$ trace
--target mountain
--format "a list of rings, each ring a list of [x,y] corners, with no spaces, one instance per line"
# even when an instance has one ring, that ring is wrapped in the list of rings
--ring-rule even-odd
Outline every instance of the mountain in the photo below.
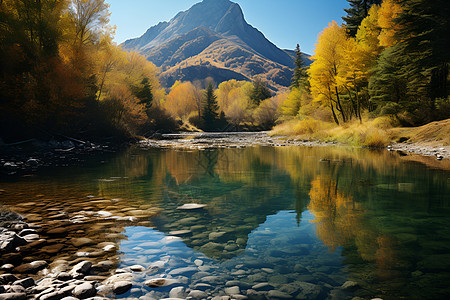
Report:
[[[251,80],[255,76],[262,77],[274,91],[289,86],[293,72],[294,61],[292,54],[279,48],[272,43],[259,31],[246,22],[242,11],[239,5],[228,0],[204,0],[187,10],[179,13],[168,22],[162,22],[148,29],[141,37],[125,41],[122,45],[123,49],[136,51],[144,55],[157,66],[161,68],[162,73],[160,77],[163,84],[170,86],[177,80],[201,80],[211,77],[218,83],[231,79],[244,80]]]

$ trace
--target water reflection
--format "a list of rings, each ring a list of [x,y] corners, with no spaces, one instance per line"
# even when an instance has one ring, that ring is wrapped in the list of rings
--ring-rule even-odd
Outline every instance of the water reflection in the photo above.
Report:
[[[45,259],[63,258],[69,261],[79,258],[81,253],[93,260],[115,259],[120,267],[136,264],[161,266],[156,273],[144,275],[143,280],[156,276],[167,276],[178,268],[199,268],[194,261],[202,260],[203,271],[224,278],[215,289],[223,288],[226,281],[239,280],[251,285],[267,281],[277,290],[299,298],[312,299],[311,295],[302,295],[299,286],[314,285],[317,298],[333,295],[337,297],[365,297],[434,299],[445,298],[450,292],[445,284],[450,280],[450,231],[447,225],[450,220],[449,171],[432,169],[416,162],[406,162],[392,153],[339,148],[269,147],[256,147],[244,149],[220,149],[199,151],[151,150],[130,149],[122,154],[106,158],[106,163],[100,166],[95,163],[83,168],[56,171],[1,184],[0,203],[7,204],[43,227],[41,233],[49,239],[41,247],[38,256]],[[176,208],[185,203],[207,204],[206,210],[184,211]],[[355,280],[360,288],[345,292],[339,287],[347,280]],[[99,252],[107,242],[117,245],[121,252],[107,253]],[[81,237],[89,237],[93,242],[86,246],[74,247],[73,240]],[[57,243],[67,246],[58,250],[58,256],[41,254]],[[190,288],[203,281],[195,274],[182,284]],[[81,213],[87,219],[74,229],[72,219]],[[154,291],[143,288],[132,295],[138,297]],[[63,228],[55,239],[49,232],[56,227]],[[171,245],[167,245],[167,236],[179,237]],[[109,217],[98,215],[99,210],[111,213]],[[161,290],[157,297],[167,296]]]

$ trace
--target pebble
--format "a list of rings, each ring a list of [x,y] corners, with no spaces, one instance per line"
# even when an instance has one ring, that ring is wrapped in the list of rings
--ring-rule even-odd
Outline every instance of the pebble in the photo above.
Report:
[[[6,284],[14,282],[18,280],[18,279],[15,275],[11,274],[1,274],[0,277],[0,285],[6,285]]]
[[[341,289],[347,291],[353,291],[357,290],[360,286],[357,282],[353,281],[346,281],[343,285],[342,283]]]
[[[224,290],[226,294],[231,296],[232,295],[239,294],[240,292],[240,288],[237,286],[234,286],[230,287],[226,287]]]
[[[93,285],[90,283],[86,282],[76,286],[72,292],[73,296],[80,299],[84,299],[88,298],[93,297],[97,294],[97,292]]]
[[[79,248],[81,247],[95,244],[95,243],[92,239],[88,238],[75,238],[71,240],[71,242],[75,247]]]
[[[140,265],[132,265],[134,266],[130,266],[129,269],[132,271],[137,272],[141,272],[145,271],[145,267],[144,267]]]
[[[291,299],[293,298],[292,295],[290,295],[286,293],[276,290],[270,290],[268,293],[268,298],[271,299]]]
[[[198,271],[198,269],[194,267],[183,267],[185,268],[181,268],[175,269],[169,272],[168,274],[173,276],[184,275],[191,275],[196,272]]]
[[[171,289],[169,293],[169,297],[172,298],[177,298],[182,299],[186,297],[186,295],[185,288],[180,286],[181,287],[176,287]]]
[[[28,277],[21,280],[18,280],[14,282],[14,285],[18,285],[24,287],[24,288],[28,288],[34,286],[35,284],[34,278]]]
[[[206,204],[202,204],[188,203],[190,204],[185,204],[181,206],[177,207],[177,209],[182,210],[193,210],[202,209],[208,206]]]
[[[273,286],[268,283],[264,282],[266,283],[260,283],[253,286],[252,287],[253,290],[258,291],[268,291],[273,289]]]
[[[178,280],[165,278],[154,278],[156,279],[151,279],[144,282],[144,286],[145,285],[152,288],[156,288],[165,286],[169,286],[181,283]]]
[[[4,293],[0,294],[0,300],[26,300],[27,298],[26,293]]]
[[[114,284],[113,291],[116,295],[120,295],[125,293],[130,290],[133,284],[129,281],[119,281]]]
[[[191,290],[188,295],[188,297],[191,297],[191,299],[197,299],[202,300],[200,299],[205,299],[209,296],[203,291],[197,290]]]
[[[89,261],[81,261],[75,265],[69,273],[70,275],[74,277],[79,275],[80,274],[87,274],[87,273],[90,269],[92,267],[92,263]]]

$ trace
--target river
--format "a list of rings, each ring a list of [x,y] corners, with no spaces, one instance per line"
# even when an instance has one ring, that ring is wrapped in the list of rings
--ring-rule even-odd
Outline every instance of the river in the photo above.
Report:
[[[237,299],[342,299],[449,299],[450,288],[450,172],[419,161],[408,160],[394,152],[333,146],[321,147],[291,146],[279,147],[260,144],[247,147],[190,147],[186,148],[134,146],[120,152],[93,158],[80,166],[43,170],[31,176],[1,178],[0,184],[0,203],[23,215],[27,221],[37,226],[39,234],[45,240],[24,256],[23,261],[40,259],[50,262],[48,273],[59,266],[69,266],[83,259],[91,260],[95,263],[92,273],[98,281],[106,278],[117,269],[129,270],[131,266],[142,266],[143,270],[133,273],[133,288],[125,294],[116,296],[106,293],[106,297],[152,299],[192,297],[196,298],[231,295]],[[142,282],[163,277],[169,284],[156,288],[145,286]],[[183,204],[204,204],[201,208],[189,210],[179,209]]]

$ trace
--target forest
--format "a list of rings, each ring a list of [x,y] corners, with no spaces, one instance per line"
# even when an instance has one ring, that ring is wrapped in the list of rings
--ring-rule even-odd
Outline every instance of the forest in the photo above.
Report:
[[[230,80],[218,84],[211,80],[192,82],[175,82],[171,88],[163,88],[158,79],[159,69],[139,53],[123,51],[113,40],[115,28],[109,22],[108,4],[103,0],[1,0],[0,6],[0,137],[5,143],[30,138],[47,138],[59,134],[80,138],[99,139],[105,137],[114,137],[121,140],[180,130],[185,131],[269,130],[273,128],[276,134],[307,135],[320,139],[332,139],[340,135],[350,135],[352,140],[354,133],[364,131],[364,137],[358,136],[357,143],[373,146],[381,146],[386,144],[385,128],[397,126],[415,126],[450,117],[450,100],[448,92],[449,70],[449,26],[450,4],[445,0],[348,0],[350,6],[341,26],[334,20],[319,34],[311,66],[304,66],[299,44],[291,88],[274,93],[258,76],[249,81]]]

